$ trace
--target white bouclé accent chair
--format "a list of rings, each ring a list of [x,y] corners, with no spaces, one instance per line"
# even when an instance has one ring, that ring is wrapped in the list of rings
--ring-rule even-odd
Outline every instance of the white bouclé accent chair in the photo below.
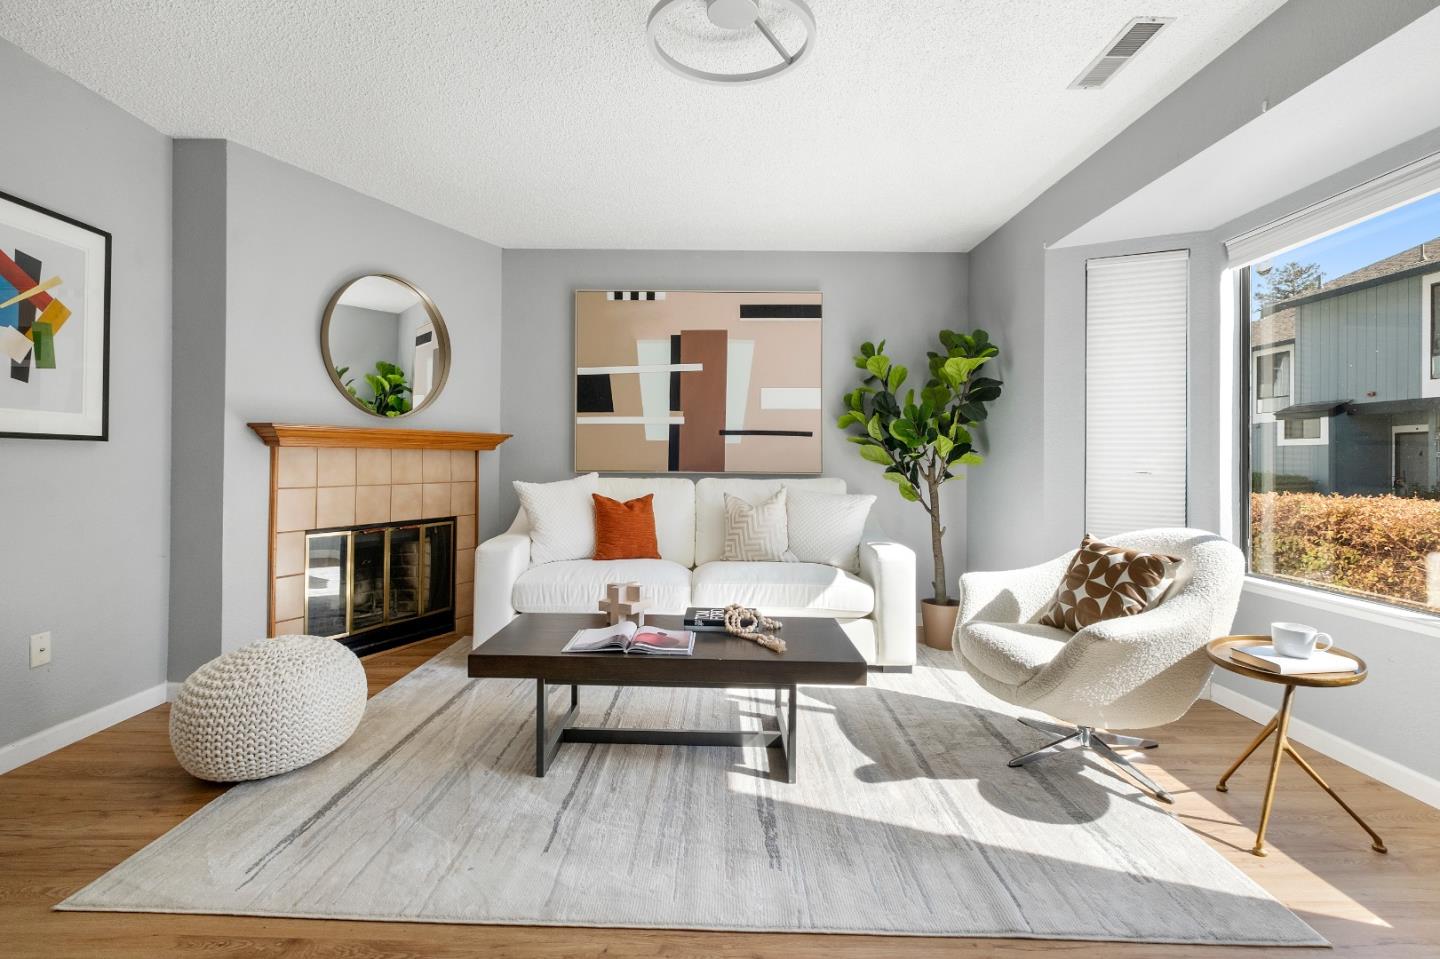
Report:
[[[1203,648],[1210,639],[1229,633],[1243,584],[1245,562],[1239,549],[1219,536],[1197,529],[1161,528],[1104,538],[1111,545],[1180,557],[1175,582],[1158,606],[1137,615],[1099,622],[1073,634],[1037,623],[1063,578],[1074,551],[1033,567],[1013,571],[967,573],[960,578],[960,608],[953,640],[955,656],[981,687],[1005,702],[1052,716],[1071,726],[1021,719],[1055,740],[1010,762],[1021,766],[1070,746],[1087,747],[1122,767],[1164,801],[1170,798],[1111,748],[1152,748],[1155,742],[1101,731],[1159,726],[1182,717],[1202,692],[1212,668]]]
[[[331,638],[289,635],[261,640],[208,662],[184,681],[170,709],[171,745],[180,764],[196,778],[217,782],[237,782],[275,776],[304,766],[334,751],[351,736],[364,714],[368,689],[363,667],[353,651]]]

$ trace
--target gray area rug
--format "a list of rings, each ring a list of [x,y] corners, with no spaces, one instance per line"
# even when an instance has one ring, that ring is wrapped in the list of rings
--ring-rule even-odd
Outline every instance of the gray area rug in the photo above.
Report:
[[[1314,931],[1148,798],[1080,755],[1019,770],[1006,768],[1007,758],[1039,744],[1040,735],[1015,722],[1016,711],[978,690],[950,656],[925,650],[914,674],[872,674],[869,688],[806,688],[800,700],[798,785],[771,780],[764,749],[565,745],[546,779],[533,777],[532,682],[467,679],[463,640],[372,700],[360,729],[341,750],[303,770],[232,789],[56,908],[60,909],[225,914],[377,920],[1285,945],[1324,944]],[[772,694],[755,691],[583,688],[581,722],[592,725],[721,727],[771,722]],[[553,694],[555,715],[569,695]]]

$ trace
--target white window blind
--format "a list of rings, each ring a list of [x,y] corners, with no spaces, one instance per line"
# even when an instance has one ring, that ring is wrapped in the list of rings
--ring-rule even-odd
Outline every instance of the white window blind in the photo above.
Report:
[[[1142,528],[1186,525],[1186,389],[1188,286],[1188,250],[1088,260],[1087,265],[1086,310],[1086,419],[1085,516],[1087,532],[1100,537]]]
[[[1432,154],[1363,183],[1351,189],[1269,222],[1225,242],[1229,262],[1236,267],[1275,255],[1285,250],[1320,238],[1360,221],[1440,190],[1440,154]]]

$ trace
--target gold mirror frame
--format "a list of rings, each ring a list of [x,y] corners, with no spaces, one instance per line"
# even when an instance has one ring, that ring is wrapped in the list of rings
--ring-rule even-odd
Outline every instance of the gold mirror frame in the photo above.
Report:
[[[320,333],[321,352],[327,374],[339,393],[354,406],[377,418],[384,419],[398,419],[411,416],[430,406],[443,390],[448,378],[451,362],[451,343],[443,317],[433,301],[425,292],[403,278],[388,273],[367,273],[353,277],[340,286],[331,297],[324,311]],[[370,277],[379,277],[399,284],[414,292],[425,308],[435,333],[440,363],[434,377],[434,382],[424,402],[405,413],[392,417],[379,413],[347,390],[337,374],[329,346],[329,334],[334,310],[347,290],[357,282]]]

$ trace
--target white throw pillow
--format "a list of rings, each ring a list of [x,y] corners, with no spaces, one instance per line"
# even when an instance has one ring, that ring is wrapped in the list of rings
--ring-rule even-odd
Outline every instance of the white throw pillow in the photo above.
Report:
[[[722,560],[736,562],[794,562],[794,557],[788,550],[788,527],[786,515],[786,490],[782,489],[771,498],[757,505],[752,505],[744,500],[726,493],[724,497],[725,509],[725,532]]]
[[[788,548],[799,561],[830,565],[852,572],[858,572],[858,550],[869,513],[876,496],[867,494],[837,494],[791,491],[787,504]]]
[[[592,558],[595,550],[595,530],[593,494],[598,492],[598,474],[593,472],[569,480],[547,483],[512,482],[531,525],[531,559],[534,564]]]

